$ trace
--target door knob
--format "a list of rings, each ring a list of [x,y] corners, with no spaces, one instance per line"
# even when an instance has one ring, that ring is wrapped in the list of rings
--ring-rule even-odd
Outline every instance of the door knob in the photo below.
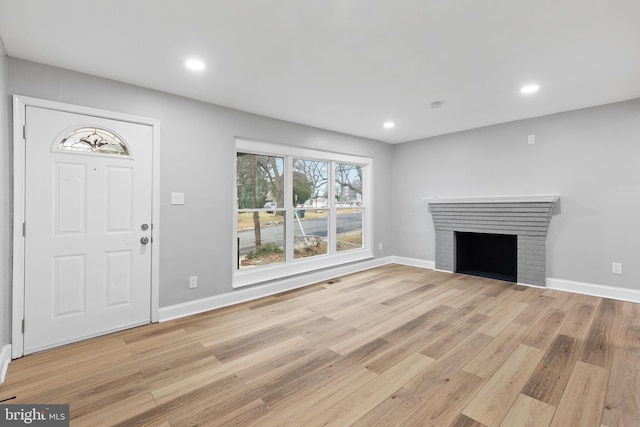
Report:
[[[141,238],[140,241],[143,245],[145,245],[149,243],[149,238],[145,236]]]

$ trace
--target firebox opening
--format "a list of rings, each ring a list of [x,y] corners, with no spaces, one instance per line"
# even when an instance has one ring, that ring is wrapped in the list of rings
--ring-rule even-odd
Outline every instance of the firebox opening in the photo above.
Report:
[[[465,274],[513,282],[517,282],[517,235],[490,234],[465,232],[455,232],[456,252],[456,261],[455,272]]]

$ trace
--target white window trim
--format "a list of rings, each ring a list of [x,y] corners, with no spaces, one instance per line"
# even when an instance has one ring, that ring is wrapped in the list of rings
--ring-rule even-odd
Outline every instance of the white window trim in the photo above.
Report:
[[[363,248],[294,260],[293,262],[276,264],[244,270],[237,270],[238,257],[237,252],[237,231],[233,235],[233,280],[232,287],[238,288],[276,280],[309,272],[373,258],[373,170],[373,158],[272,143],[241,138],[236,138],[236,149],[234,153],[234,165],[237,157],[237,152],[244,152],[274,156],[280,156],[285,158],[285,164],[293,158],[303,158],[313,160],[341,162],[363,166],[363,205],[364,209],[363,226]],[[234,166],[233,195],[232,201],[234,224],[237,224],[237,168]],[[329,197],[329,211],[333,219],[329,219],[330,224],[335,225],[336,205],[334,197]],[[291,215],[286,215],[285,224],[286,230],[293,230],[294,220]],[[329,230],[331,242],[335,242],[335,227],[331,226]],[[286,251],[292,252],[291,237],[287,236]],[[334,186],[333,171],[330,171],[329,182],[330,187]],[[285,201],[292,200],[289,196]],[[285,185],[285,194],[287,190]]]

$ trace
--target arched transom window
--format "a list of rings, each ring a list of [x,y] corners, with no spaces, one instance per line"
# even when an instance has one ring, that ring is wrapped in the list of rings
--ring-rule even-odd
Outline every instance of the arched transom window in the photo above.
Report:
[[[74,131],[57,144],[56,149],[60,151],[107,154],[115,155],[130,156],[130,150],[126,143],[113,133],[104,129],[93,127],[84,127]]]

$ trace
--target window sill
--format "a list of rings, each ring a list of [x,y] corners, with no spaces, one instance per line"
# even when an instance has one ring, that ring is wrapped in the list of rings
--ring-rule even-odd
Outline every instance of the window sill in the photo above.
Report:
[[[257,285],[311,272],[311,271],[336,267],[353,262],[366,260],[373,258],[372,250],[367,249],[355,250],[331,256],[319,256],[312,258],[295,260],[295,262],[288,264],[276,264],[262,267],[258,267],[241,270],[235,270],[233,280],[233,288],[240,288],[248,286]]]

